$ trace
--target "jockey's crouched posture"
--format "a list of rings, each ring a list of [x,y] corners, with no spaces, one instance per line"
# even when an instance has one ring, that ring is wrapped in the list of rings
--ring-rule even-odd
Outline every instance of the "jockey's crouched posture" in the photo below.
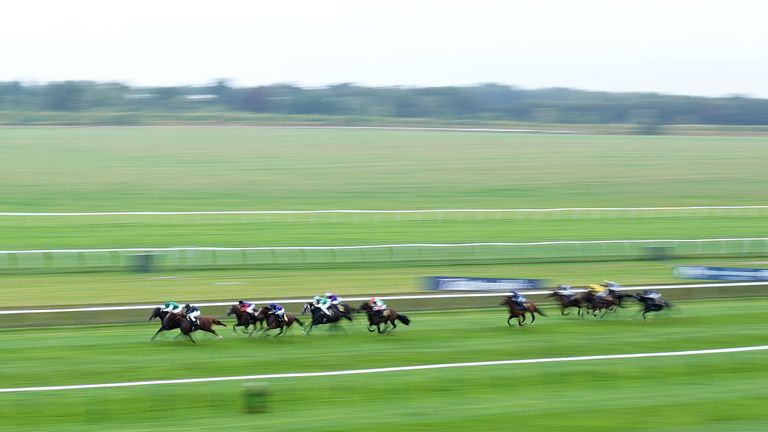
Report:
[[[270,314],[273,314],[276,318],[278,326],[282,326],[285,325],[285,311],[283,307],[279,304],[275,303],[271,303],[267,305],[267,309],[268,309]]]
[[[253,315],[255,313],[254,309],[256,305],[254,302],[247,302],[243,300],[239,300],[238,304],[242,312],[246,312]]]
[[[652,300],[654,304],[663,305],[665,301],[661,298],[661,294],[655,291],[649,290],[645,290],[640,296],[644,298],[646,298]]]
[[[313,305],[321,309],[323,313],[324,313],[329,316],[333,314],[332,313],[328,308],[332,305],[331,304],[330,300],[322,296],[315,296],[313,299]]]
[[[340,304],[341,300],[338,296],[331,292],[326,292],[325,296],[329,301],[331,306],[339,312],[345,312]]]
[[[386,304],[380,299],[374,297],[370,299],[369,303],[371,306],[373,311],[377,313],[379,318],[382,319],[386,316],[385,313],[388,308]]]
[[[184,311],[188,320],[189,320],[193,328],[198,327],[198,318],[201,314],[200,310],[197,306],[186,304],[184,307]]]
[[[162,311],[168,312],[174,314],[179,314],[182,312],[183,308],[178,303],[174,302],[166,302],[161,306],[160,306]]]
[[[570,285],[562,284],[554,291],[554,292],[559,295],[563,296],[568,299],[569,299],[575,294],[572,290]]]
[[[528,299],[521,294],[516,291],[512,291],[510,294],[510,298],[514,301],[516,302],[518,308],[522,310],[526,309],[525,308],[525,303]]]

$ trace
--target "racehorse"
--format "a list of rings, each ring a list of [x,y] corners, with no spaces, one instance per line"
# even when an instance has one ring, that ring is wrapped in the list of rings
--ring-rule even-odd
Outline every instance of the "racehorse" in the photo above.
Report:
[[[585,305],[582,297],[578,295],[569,295],[561,294],[557,292],[552,292],[546,297],[551,298],[555,298],[559,305],[561,311],[561,315],[565,316],[570,314],[570,312],[566,313],[566,309],[572,308],[573,307],[577,308],[577,314],[580,318],[582,315],[582,309],[587,306]]]
[[[263,330],[266,335],[267,331],[279,328],[280,332],[273,337],[279,336],[284,333],[284,329],[290,328],[294,322],[298,323],[302,327],[304,327],[304,323],[297,318],[292,314],[286,312],[284,315],[284,320],[280,322],[274,314],[269,313],[269,310],[265,307],[261,307],[256,314],[256,318],[261,321],[266,321],[267,328]]]
[[[391,325],[391,330],[396,329],[396,320],[406,325],[410,325],[411,320],[406,316],[398,313],[394,310],[390,308],[384,311],[374,311],[372,306],[366,302],[360,306],[359,310],[366,312],[369,323],[367,327],[368,331],[373,332],[373,326],[376,326],[376,329],[380,334],[389,331],[388,327]],[[384,328],[382,331],[380,325],[384,323]]]
[[[352,321],[352,314],[351,316],[352,309],[347,305],[338,305],[342,308],[335,307],[335,304],[330,308],[332,313],[329,315],[322,311],[322,309],[316,306],[312,302],[308,302],[302,307],[301,314],[311,313],[312,317],[311,323],[304,332],[304,334],[308,335],[314,326],[324,324],[333,324],[334,326],[343,318]]]
[[[237,322],[233,327],[233,332],[236,332],[236,327],[243,327],[242,333],[245,334],[251,333],[256,330],[256,325],[259,324],[260,328],[263,329],[264,319],[260,319],[253,314],[247,312],[240,309],[238,305],[232,305],[229,309],[226,314],[228,316],[235,315]],[[248,329],[252,324],[255,329],[248,333]]]
[[[662,300],[659,302],[651,298],[646,297],[639,294],[635,294],[631,296],[643,305],[641,310],[644,321],[647,319],[646,315],[650,312],[659,312],[665,310],[669,313],[671,318],[674,320],[674,316],[672,315],[671,311],[675,306],[671,303],[665,300]]]
[[[175,329],[179,327],[178,321],[174,320],[166,322],[166,318],[171,314],[167,311],[163,311],[161,307],[155,307],[149,317],[149,321],[151,321],[155,318],[158,318],[161,322],[161,326],[157,331],[150,339],[152,342],[160,332],[166,331]]]
[[[513,318],[517,318],[519,326],[521,326],[525,323],[526,317],[526,313],[530,313],[531,317],[531,323],[532,325],[536,318],[535,312],[543,316],[548,316],[544,312],[539,309],[532,301],[526,300],[523,305],[523,309],[519,307],[518,303],[509,296],[505,296],[500,304],[508,307],[509,311],[509,316],[507,321],[508,325],[513,326],[510,322]]]
[[[600,297],[591,291],[585,291],[580,297],[581,301],[588,310],[590,310],[593,316],[597,316],[599,313],[601,318],[608,312],[616,311],[619,307],[623,307],[623,300],[626,298],[632,298],[633,295],[616,291],[605,296]]]
[[[185,315],[170,314],[165,320],[173,319],[177,321],[182,334],[190,340],[193,344],[197,343],[191,334],[197,330],[201,330],[213,334],[219,339],[224,339],[211,327],[215,324],[216,325],[227,326],[215,317],[205,316],[198,316],[196,325],[194,325],[187,319]]]

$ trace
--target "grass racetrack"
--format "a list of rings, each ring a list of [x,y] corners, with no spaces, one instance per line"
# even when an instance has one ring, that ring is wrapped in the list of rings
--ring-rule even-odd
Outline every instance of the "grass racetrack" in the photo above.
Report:
[[[238,127],[0,128],[0,212],[35,212],[511,208],[766,205],[765,137],[564,135],[411,131],[303,130]],[[264,415],[243,412],[243,381],[196,383],[34,392],[0,392],[0,431],[181,430],[356,431],[360,430],[433,431],[455,430],[720,432],[768,430],[765,402],[768,398],[767,350],[675,357],[654,357],[404,371],[357,375],[265,379],[269,392]],[[219,329],[224,341],[200,334],[198,346],[168,337],[148,343],[159,323],[92,325],[60,314],[6,315],[0,323],[0,389],[28,387],[326,371],[448,363],[697,350],[767,345],[765,318],[768,297],[680,302],[680,316],[657,315],[649,323],[630,319],[634,306],[602,319],[563,317],[550,304],[532,327],[508,328],[502,308],[415,312],[405,303],[390,303],[414,321],[387,335],[370,334],[359,320],[334,333],[320,329],[306,338],[296,328],[280,339],[233,335],[230,327]],[[93,254],[10,253],[0,256],[0,309],[86,305],[145,304],[301,297],[332,291],[343,296],[419,292],[421,277],[434,275],[529,278],[578,285],[609,279],[628,285],[672,282],[675,265],[765,266],[768,241],[679,243],[671,260],[648,260],[640,246],[566,246],[513,250],[479,247],[458,251],[450,248],[337,252],[266,252],[159,256],[155,273],[131,273],[131,255]],[[524,242],[550,240],[686,239],[768,237],[766,208],[704,211],[504,215],[496,214],[239,216],[96,216],[74,217],[0,216],[0,250],[215,246],[333,246],[408,243]],[[718,288],[700,296],[764,295],[764,287],[745,292]],[[224,312],[204,307],[204,315]]]
[[[269,392],[266,414],[249,414],[242,412],[242,382],[199,383],[123,388],[87,389],[32,393],[0,393],[0,428],[4,430],[205,430],[254,427],[276,430],[365,430],[378,420],[400,430],[443,430],[481,428],[487,430],[711,431],[722,430],[759,431],[767,425],[763,405],[768,393],[768,377],[765,373],[766,351],[692,356],[601,360],[394,372],[366,375],[268,379]],[[345,326],[346,333],[316,329],[316,334],[304,337],[295,328],[283,338],[234,336],[229,327],[221,329],[222,341],[200,335],[198,346],[168,337],[149,343],[148,339],[158,324],[145,324],[0,330],[0,380],[3,388],[356,369],[461,362],[675,351],[767,345],[764,314],[768,299],[681,302],[679,316],[657,315],[649,322],[629,319],[636,310],[634,305],[604,319],[563,317],[550,305],[532,327],[507,328],[503,309],[409,313],[412,324],[385,335],[369,334],[360,320]]]

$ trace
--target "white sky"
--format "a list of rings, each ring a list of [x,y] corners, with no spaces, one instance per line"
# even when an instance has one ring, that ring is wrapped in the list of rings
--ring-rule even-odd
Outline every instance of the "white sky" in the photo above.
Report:
[[[423,1],[379,0],[276,0],[272,1],[198,0],[67,1],[7,0],[0,3],[0,79],[41,82],[68,79],[124,82],[133,85],[206,84],[217,78],[227,78],[239,86],[287,82],[308,86],[347,82],[378,86],[403,85],[421,86],[454,85],[496,82],[530,88],[555,86],[614,91],[643,91],[712,96],[738,93],[768,99],[768,1],[612,0]]]

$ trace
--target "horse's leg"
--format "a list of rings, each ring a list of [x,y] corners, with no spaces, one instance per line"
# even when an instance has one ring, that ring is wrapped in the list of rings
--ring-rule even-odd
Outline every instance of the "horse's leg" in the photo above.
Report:
[[[535,313],[534,311],[530,311],[531,317],[531,321],[529,325],[531,325],[535,322],[536,318]]]
[[[201,327],[199,328],[204,331],[212,334],[218,338],[220,340],[222,340],[224,338],[218,334],[213,328],[208,329]]]
[[[196,344],[196,342],[194,338],[192,336],[191,332],[187,333],[180,329],[181,332],[180,333],[177,337],[183,336],[187,339],[194,344]]]
[[[150,341],[154,341],[157,335],[164,331],[164,328],[161,324],[161,326],[158,330],[150,339]]]
[[[381,327],[380,329],[380,324],[382,323],[377,323],[376,325],[378,333],[381,334],[383,333]],[[386,331],[386,326],[385,329]]]
[[[512,327],[511,320],[514,318],[513,315],[510,314],[509,318],[508,316],[507,324],[511,327]]]

